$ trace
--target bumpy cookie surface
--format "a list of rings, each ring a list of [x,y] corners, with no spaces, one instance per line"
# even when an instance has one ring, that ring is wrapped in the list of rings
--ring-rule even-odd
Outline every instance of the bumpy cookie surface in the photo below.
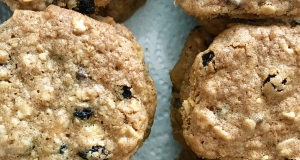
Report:
[[[108,16],[113,17],[116,21],[120,22],[124,21],[130,17],[138,8],[144,4],[145,4],[146,0],[3,0],[4,2],[8,4],[13,11],[17,9],[37,10],[40,11],[44,10],[48,6],[52,4],[65,8],[72,9],[77,11],[81,13],[97,15],[104,16]]]
[[[206,32],[203,28],[199,27],[195,27],[195,28],[191,30],[189,35],[186,41],[179,60],[174,67],[170,72],[170,78],[172,82],[173,86],[172,91],[171,106],[171,110],[170,115],[173,131],[173,137],[185,148],[190,148],[186,144],[182,134],[182,121],[180,112],[181,105],[183,101],[188,98],[189,94],[189,79],[191,67],[194,61],[197,54],[207,49],[212,40],[212,36]]]
[[[184,137],[187,143],[195,153],[206,158],[235,159],[300,159],[300,139],[299,135],[300,115],[300,84],[299,80],[300,74],[300,26],[291,27],[278,25],[268,26],[235,25],[222,33],[216,38],[207,50],[197,55],[193,65],[190,80],[190,97],[183,104],[182,114],[183,118],[183,130]]]
[[[17,9],[37,10],[42,11],[40,10],[45,10],[47,7],[48,6],[52,4],[57,5],[64,8],[73,9],[82,13],[93,13],[96,11],[97,7],[102,7],[108,4],[111,0],[3,0],[13,11]]]
[[[187,12],[192,15],[196,17],[207,18],[213,18],[219,15],[227,15],[233,18],[264,18],[268,17],[279,18],[296,18],[300,16],[300,2],[297,0],[289,0],[285,1],[275,0],[175,0],[175,3],[179,5]]]
[[[50,6],[44,11],[39,12],[15,10],[14,16],[0,26],[0,147],[0,159],[112,159],[117,160],[130,158],[142,144],[148,133],[152,124],[157,101],[153,81],[148,75],[148,70],[144,63],[144,56],[141,48],[130,31],[122,25],[112,23],[110,24],[94,20],[79,13],[54,6]]]

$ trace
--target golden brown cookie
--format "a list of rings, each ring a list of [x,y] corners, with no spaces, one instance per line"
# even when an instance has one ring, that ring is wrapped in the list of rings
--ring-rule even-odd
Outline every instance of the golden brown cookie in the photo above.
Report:
[[[53,159],[57,160],[68,159],[108,159],[112,160],[129,159],[142,144],[147,136],[153,122],[153,118],[157,101],[154,83],[148,74],[148,70],[144,63],[144,55],[142,49],[128,29],[120,24],[97,21],[74,11],[50,5],[45,11],[36,12],[16,10],[11,18],[0,26],[0,147],[0,159],[14,160],[19,159]]]
[[[233,25],[215,38],[213,42],[207,50],[197,55],[193,65],[190,77],[190,95],[188,99],[184,101],[182,105],[183,133],[186,142],[197,155],[205,158],[234,159],[300,159],[300,139],[299,135],[300,113],[299,105],[300,91],[299,79],[300,75],[300,46],[300,26],[293,27],[284,25],[259,26],[243,25]]]
[[[17,9],[21,9],[32,10],[41,11],[46,9],[49,5],[53,4],[59,6],[63,8],[73,9],[82,13],[91,14],[92,14],[96,12],[98,7],[102,7],[107,5],[111,0],[3,0],[11,9],[13,11]]]
[[[250,0],[252,1],[246,0],[175,0],[175,4],[179,5],[188,13],[196,17],[204,18],[209,19],[214,18],[220,15],[224,16],[228,16],[232,18],[237,18],[256,19],[265,18],[292,19],[300,17],[300,2],[297,0],[289,0],[285,1],[275,0]]]
[[[188,98],[189,94],[189,75],[191,67],[194,61],[197,54],[207,49],[213,38],[213,37],[202,28],[198,26],[191,30],[189,35],[186,41],[179,60],[174,67],[170,72],[170,76],[173,86],[172,90],[171,107],[171,112],[170,116],[173,130],[173,137],[185,148],[190,148],[186,144],[183,137],[182,132],[182,122],[181,115],[179,111],[180,110],[182,101]]]
[[[146,0],[49,0],[3,0],[13,11],[17,9],[21,9],[41,11],[45,9],[46,9],[46,7],[52,4],[65,8],[72,9],[81,13],[92,15],[104,16],[108,16],[113,17],[115,21],[122,22],[129,18],[139,7],[146,3]]]

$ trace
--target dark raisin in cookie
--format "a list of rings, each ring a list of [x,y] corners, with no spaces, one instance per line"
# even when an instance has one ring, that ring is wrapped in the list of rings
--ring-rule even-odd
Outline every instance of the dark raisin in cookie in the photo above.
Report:
[[[122,22],[126,20],[140,7],[146,3],[146,0],[16,0],[3,0],[11,9],[13,11],[17,9],[21,9],[41,11],[46,9],[46,7],[52,4],[55,5],[65,8],[71,9],[77,11],[81,13],[87,14],[91,16],[108,16],[114,18],[114,20],[118,22]]]
[[[114,160],[129,159],[138,149],[148,135],[152,123],[157,102],[154,84],[144,63],[144,55],[142,49],[130,31],[122,25],[110,21],[110,23],[97,21],[74,11],[51,5],[45,11],[33,12],[35,11],[16,10],[11,18],[0,26],[0,147],[0,158],[9,160],[22,159],[106,159]]]
[[[216,37],[208,49],[197,55],[190,73],[189,98],[183,101],[181,110],[183,122],[183,132],[184,138],[187,144],[197,155],[205,158],[234,159],[300,159],[300,154],[299,150],[300,146],[299,128],[300,120],[300,84],[299,78],[300,76],[300,26],[293,27],[281,24],[266,26],[261,26],[243,25],[242,24],[232,26]]]

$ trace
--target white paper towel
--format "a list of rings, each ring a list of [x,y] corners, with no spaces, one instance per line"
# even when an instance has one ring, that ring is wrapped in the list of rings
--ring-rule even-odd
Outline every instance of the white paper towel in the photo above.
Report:
[[[197,23],[192,17],[183,12],[181,8],[174,6],[173,0],[148,0],[146,4],[137,11],[130,19],[125,22],[126,26],[131,29],[137,40],[144,49],[146,64],[148,64],[150,74],[154,80],[158,94],[158,104],[153,127],[150,136],[132,159],[133,160],[174,160],[180,153],[181,149],[178,143],[173,140],[169,114],[171,90],[172,85],[169,76],[169,70],[171,70],[177,61],[186,38],[189,32]],[[0,24],[2,23],[12,15],[9,9],[4,3],[0,2]]]

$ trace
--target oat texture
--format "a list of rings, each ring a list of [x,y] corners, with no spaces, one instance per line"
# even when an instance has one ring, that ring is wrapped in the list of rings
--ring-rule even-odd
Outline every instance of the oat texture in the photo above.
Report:
[[[115,21],[122,22],[129,18],[138,8],[144,4],[145,4],[146,0],[3,0],[13,11],[17,9],[21,9],[41,11],[46,9],[46,7],[52,4],[65,8],[71,9],[77,11],[81,13],[92,15],[109,16],[114,18]]]
[[[222,159],[300,159],[300,139],[299,135],[300,113],[300,84],[299,80],[300,74],[300,26],[296,26],[292,27],[278,24],[279,25],[267,26],[235,25],[221,33],[213,42],[207,50],[198,54],[193,64],[190,79],[190,93],[189,98],[182,103],[183,134],[186,142],[197,155],[209,159],[217,158]]]
[[[122,25],[116,24],[112,20],[100,22],[73,11],[50,5],[45,11],[38,12],[17,10],[11,18],[0,26],[0,147],[0,158],[9,160],[20,159],[107,159],[114,160],[129,159],[142,144],[149,133],[157,103],[155,90],[153,82],[144,63],[144,55],[142,49],[130,31]]]
[[[189,95],[189,79],[191,67],[194,61],[197,54],[207,49],[212,40],[212,36],[208,33],[202,28],[198,26],[191,30],[189,35],[186,41],[179,60],[174,67],[170,72],[170,76],[173,86],[172,91],[171,106],[171,110],[170,115],[173,131],[173,137],[185,148],[190,148],[186,144],[182,134],[182,122],[181,115],[179,111],[181,107],[183,100],[187,99]]]
[[[192,15],[196,17],[205,18],[214,18],[220,15],[227,15],[232,18],[264,18],[268,17],[277,18],[298,18],[300,14],[300,2],[297,0],[289,0],[285,1],[275,0],[175,0],[175,4],[179,5],[187,12]]]

